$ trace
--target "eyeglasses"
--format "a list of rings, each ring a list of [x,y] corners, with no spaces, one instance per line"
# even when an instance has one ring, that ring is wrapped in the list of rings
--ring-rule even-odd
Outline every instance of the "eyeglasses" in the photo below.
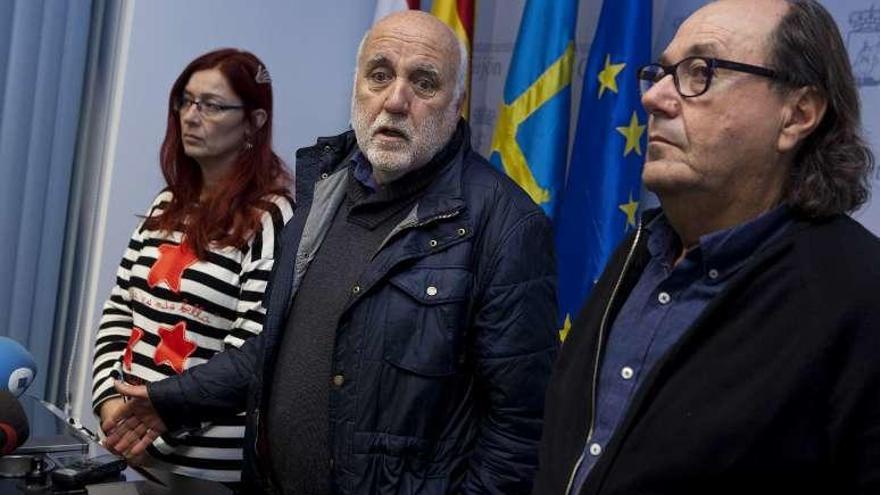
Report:
[[[675,87],[680,95],[687,98],[699,96],[705,93],[709,88],[716,70],[720,68],[753,74],[772,79],[780,79],[776,72],[768,68],[726,60],[705,57],[692,56],[683,59],[676,64],[664,65],[656,63],[645,65],[639,69],[637,75],[640,85],[640,90],[643,95],[662,79],[668,75],[672,74]]]
[[[211,118],[217,117],[226,111],[238,109],[244,109],[245,105],[227,105],[218,103],[199,100],[190,98],[186,96],[181,96],[174,101],[173,110],[179,114],[185,113],[194,104],[198,112],[202,117]]]

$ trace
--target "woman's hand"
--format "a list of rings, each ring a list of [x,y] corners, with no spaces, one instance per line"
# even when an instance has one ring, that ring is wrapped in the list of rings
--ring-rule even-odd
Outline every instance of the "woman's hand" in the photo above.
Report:
[[[131,463],[136,465],[141,464],[147,447],[167,429],[155,409],[150,402],[146,386],[142,385],[135,386],[117,381],[115,385],[116,390],[126,398],[118,409],[108,409],[108,418],[104,418],[104,408],[101,409],[102,417],[101,427],[107,436],[103,445],[109,450],[125,457]]]
[[[101,404],[99,411],[99,416],[102,429],[105,435],[110,433],[102,428],[104,424],[115,424],[120,417],[125,401],[124,397],[116,397],[108,400]]]

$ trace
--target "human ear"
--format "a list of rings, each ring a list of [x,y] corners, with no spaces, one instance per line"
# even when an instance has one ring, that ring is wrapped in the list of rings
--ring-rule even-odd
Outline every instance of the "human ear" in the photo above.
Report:
[[[259,130],[266,122],[268,118],[268,115],[266,111],[262,109],[256,109],[250,113],[250,123],[254,131]]]
[[[784,116],[777,145],[778,152],[783,153],[792,151],[816,129],[822,121],[827,109],[827,98],[811,85],[793,91],[785,97]]]

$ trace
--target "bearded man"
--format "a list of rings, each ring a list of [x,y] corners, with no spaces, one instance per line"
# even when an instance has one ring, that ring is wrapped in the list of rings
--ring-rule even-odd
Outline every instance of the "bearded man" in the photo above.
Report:
[[[297,152],[297,212],[284,233],[284,242],[266,298],[267,314],[263,332],[239,349],[230,349],[184,375],[144,387],[118,386],[129,397],[129,418],[116,427],[106,442],[117,451],[135,454],[162,432],[188,426],[234,408],[248,410],[243,480],[245,493],[347,494],[388,493],[528,493],[537,463],[537,444],[541,435],[544,391],[557,350],[554,265],[549,221],[518,187],[471,149],[467,124],[460,118],[467,64],[466,53],[449,27],[427,13],[411,11],[389,16],[375,25],[360,44],[352,100],[352,130]]]

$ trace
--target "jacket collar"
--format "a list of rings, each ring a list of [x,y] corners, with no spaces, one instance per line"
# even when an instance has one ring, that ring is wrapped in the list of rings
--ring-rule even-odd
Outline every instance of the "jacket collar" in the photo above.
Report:
[[[471,152],[470,133],[469,127],[465,119],[460,119],[451,143],[459,143],[457,149],[443,149],[437,154],[450,156],[447,163],[438,166],[443,167],[432,182],[427,186],[418,202],[418,222],[422,222],[435,216],[463,209],[465,204],[462,193],[462,178],[464,159]],[[300,149],[296,153],[297,160],[296,173],[296,197],[298,205],[311,206],[315,184],[320,180],[326,179],[343,168],[350,166],[351,159],[358,150],[353,130],[349,130],[337,136],[318,138],[316,145]]]

